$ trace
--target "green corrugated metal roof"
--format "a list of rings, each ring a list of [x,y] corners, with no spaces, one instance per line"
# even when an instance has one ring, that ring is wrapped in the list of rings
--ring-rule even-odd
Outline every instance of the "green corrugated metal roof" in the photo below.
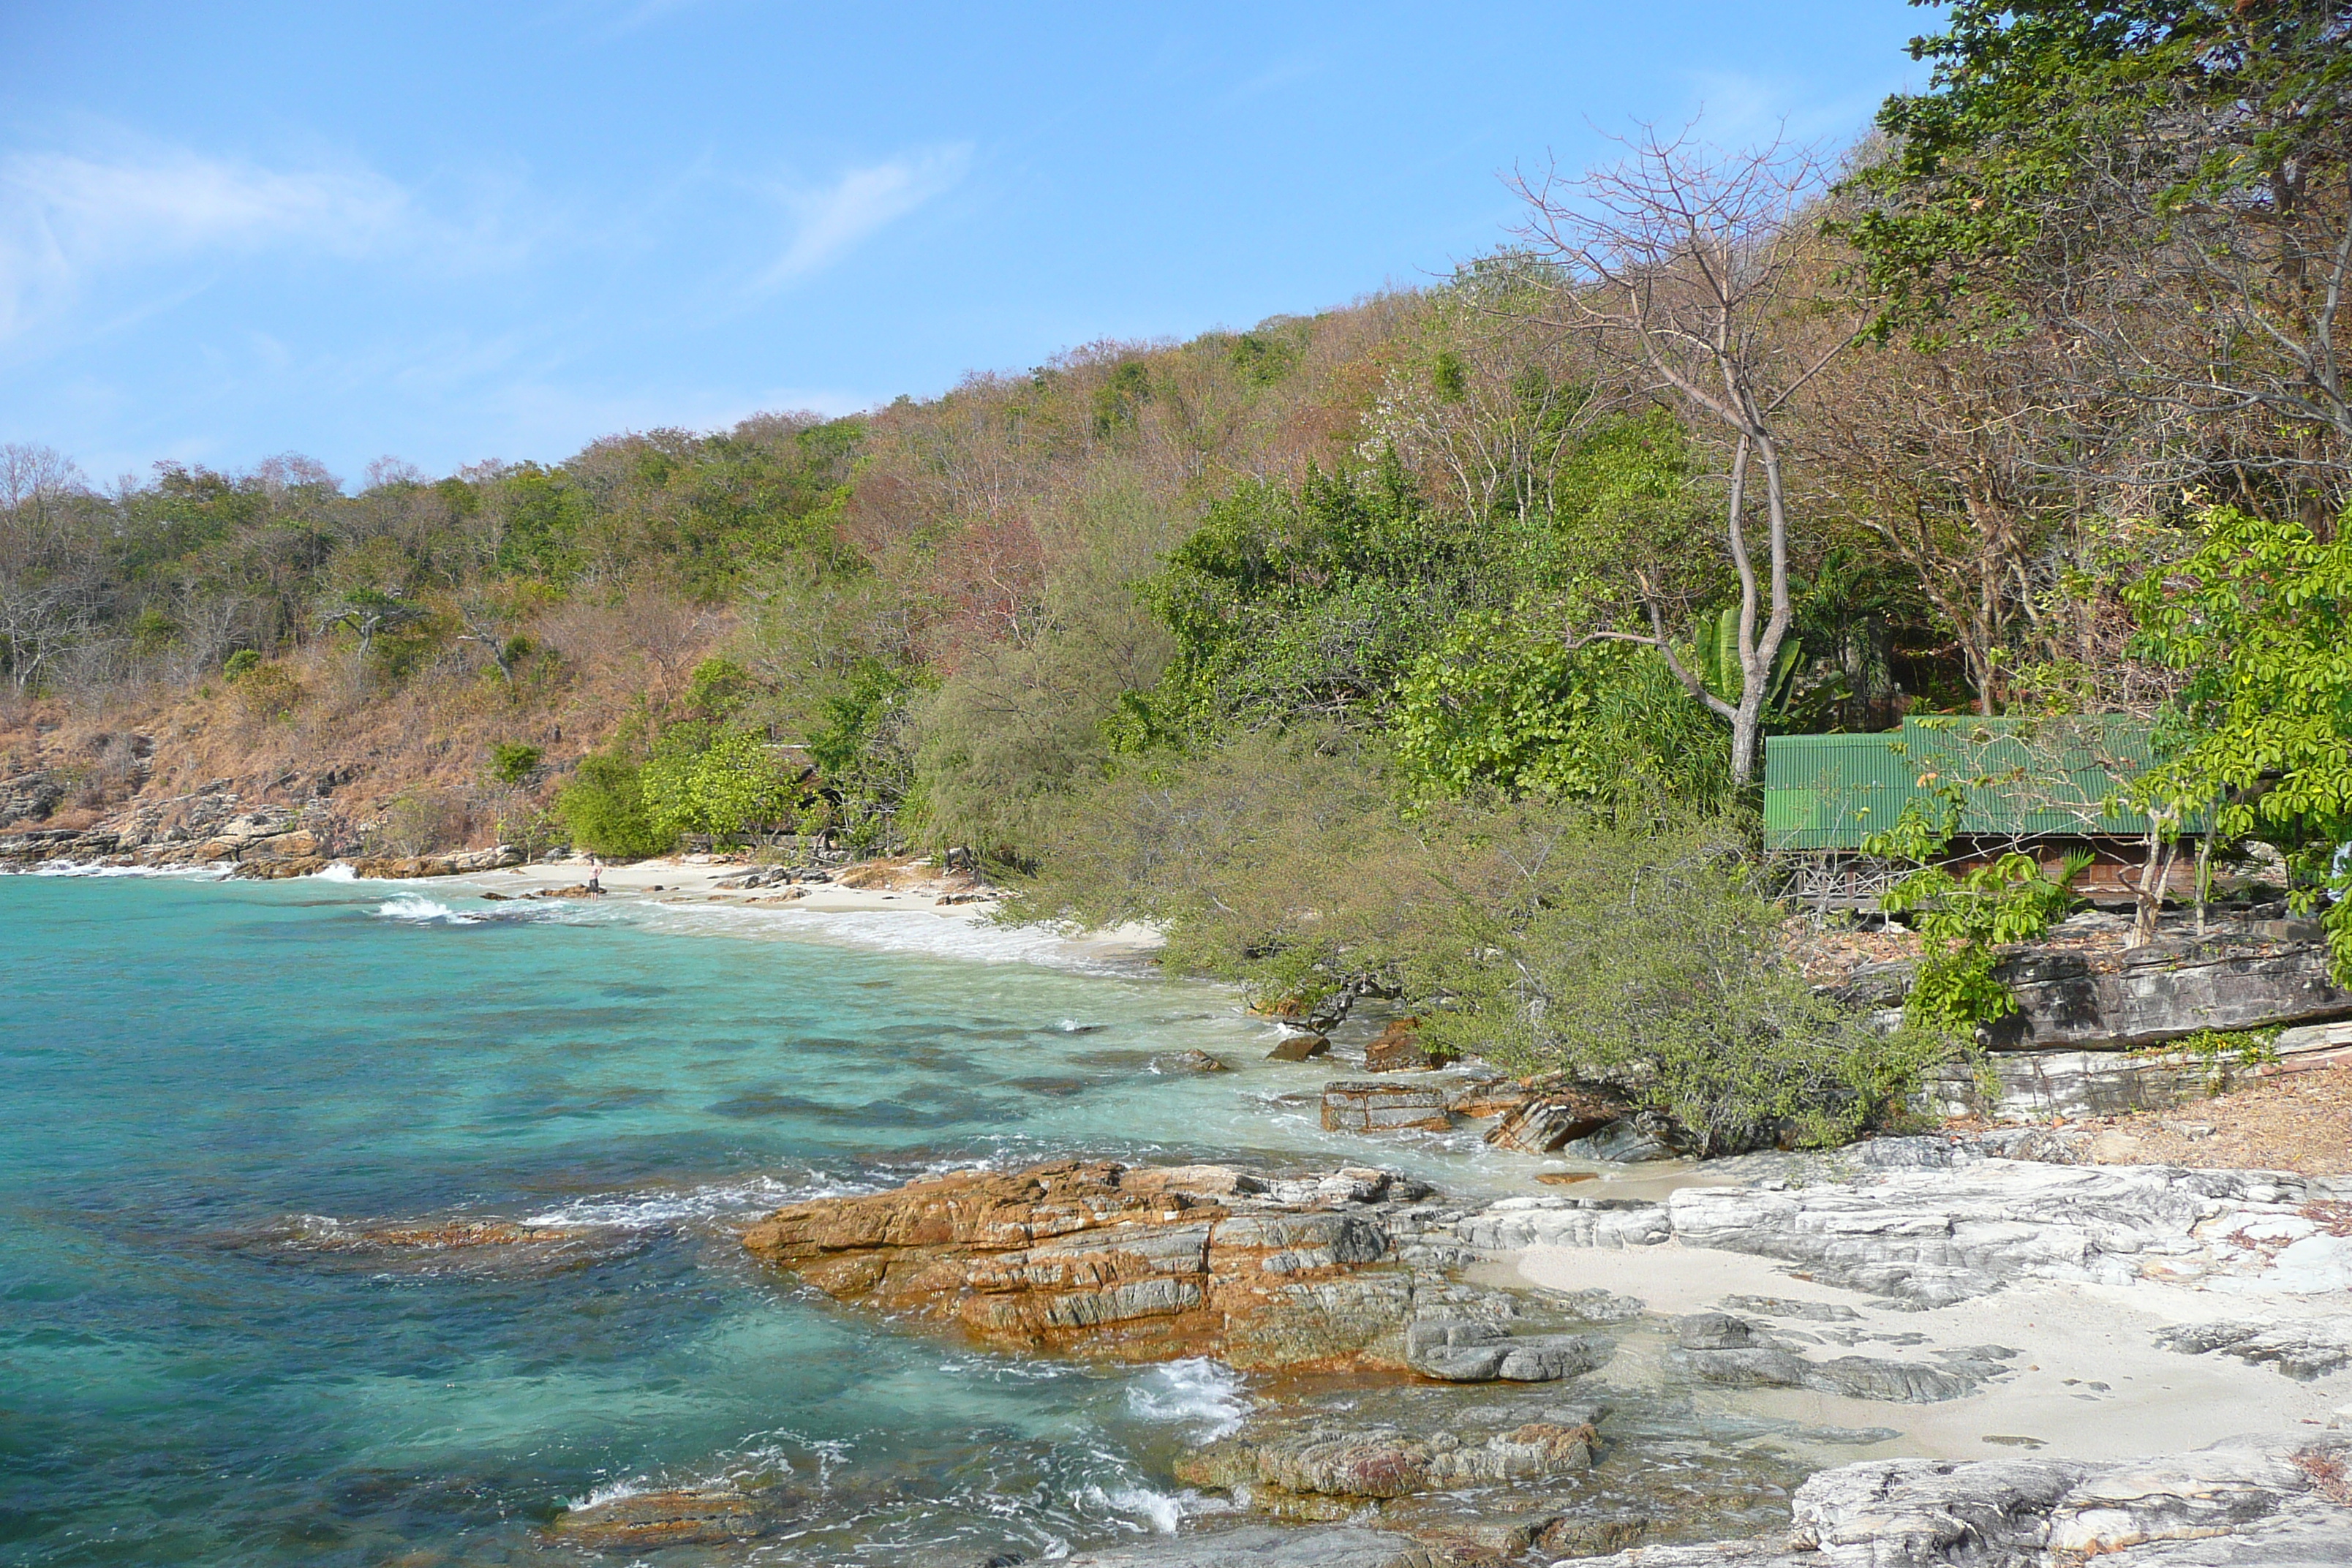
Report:
[[[1896,732],[1770,737],[1767,745],[1764,808],[1768,841],[1778,849],[1857,849],[1865,837],[1893,827],[1908,802],[1940,812],[1939,790],[1957,784],[1965,790],[1957,833],[1994,837],[2138,836],[2147,829],[2143,815],[2111,809],[2107,802],[2153,763],[2148,726],[2122,718],[2042,720],[1959,718],[1907,719]]]

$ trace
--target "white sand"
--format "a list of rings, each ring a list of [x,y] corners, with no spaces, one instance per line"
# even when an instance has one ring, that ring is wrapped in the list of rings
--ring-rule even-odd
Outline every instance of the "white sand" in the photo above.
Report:
[[[1769,1259],[1669,1244],[1617,1250],[1538,1247],[1503,1258],[1493,1268],[1561,1291],[1601,1288],[1643,1299],[1654,1313],[1677,1314],[1721,1308],[1725,1296],[1741,1294],[1840,1304],[1854,1310],[1858,1321],[1832,1325],[1780,1318],[1769,1325],[1781,1334],[1855,1329],[1870,1334],[1925,1335],[1930,1343],[1910,1346],[1872,1340],[1804,1347],[1816,1360],[1845,1355],[1929,1360],[1932,1349],[1995,1344],[2021,1350],[2016,1372],[1969,1397],[1933,1405],[1906,1405],[1782,1389],[1701,1389],[1696,1395],[1703,1408],[1796,1421],[1811,1426],[1896,1429],[1902,1436],[1861,1452],[1971,1459],[2031,1451],[2068,1458],[2105,1458],[2197,1448],[2242,1433],[2280,1437],[2317,1427],[2352,1425],[2352,1369],[2307,1384],[2225,1355],[2183,1355],[2155,1347],[2154,1335],[2166,1326],[2248,1314],[2246,1300],[2154,1282],[2127,1287],[2060,1283],[2015,1286],[1984,1298],[1934,1310],[1898,1310],[1870,1295],[1791,1278]],[[1611,1381],[1664,1381],[1657,1360],[1671,1340],[1663,1333],[1632,1340],[1608,1373]],[[2284,1320],[2316,1311],[2345,1313],[2352,1304],[2280,1299],[2260,1304],[2261,1318]],[[1988,1437],[2033,1438],[2032,1445],[1988,1443]]]
[[[744,889],[721,889],[716,884],[758,868],[745,862],[685,855],[601,867],[604,900],[616,906],[635,903],[684,908],[695,905],[788,910],[814,914],[895,914],[977,927],[989,921],[1002,901],[1001,892],[961,878],[949,879],[922,862],[903,866],[885,887],[851,888],[835,881]],[[586,860],[562,860],[436,879],[511,898],[584,884],[591,869]],[[1151,927],[1131,923],[1110,929],[1066,934],[1053,944],[1069,958],[1108,965],[1141,962],[1161,945],[1162,934]],[[403,882],[393,886],[425,888],[433,884]]]

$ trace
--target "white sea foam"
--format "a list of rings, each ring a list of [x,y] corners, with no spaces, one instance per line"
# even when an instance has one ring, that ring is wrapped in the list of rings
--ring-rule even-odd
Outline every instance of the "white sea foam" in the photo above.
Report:
[[[643,907],[643,921],[652,929],[683,932],[763,934],[893,952],[993,963],[1020,963],[1088,973],[1131,973],[1134,964],[1117,963],[1045,926],[1007,927],[973,914],[938,914],[924,910],[819,910],[745,907],[724,904],[656,904]]]
[[[1227,1366],[1206,1357],[1194,1357],[1160,1363],[1137,1378],[1129,1387],[1129,1405],[1133,1414],[1143,1419],[1192,1426],[1206,1441],[1221,1437],[1240,1426],[1248,1406],[1242,1379]]]
[[[44,862],[34,868],[33,875],[45,877],[177,879],[201,880],[223,880],[230,875],[230,868],[212,864],[187,866],[115,866],[91,862],[76,862],[60,859]]]
[[[657,1229],[766,1212],[791,1203],[881,1190],[878,1184],[857,1184],[813,1171],[800,1182],[765,1175],[737,1183],[715,1184],[682,1191],[644,1192],[579,1200],[521,1217],[517,1223],[528,1226],[607,1227],[620,1229]]]
[[[1171,1495],[1139,1484],[1108,1489],[1090,1484],[1079,1489],[1072,1501],[1082,1511],[1109,1511],[1143,1521],[1157,1534],[1175,1534],[1185,1518],[1229,1510],[1232,1505],[1220,1500],[1207,1500],[1190,1490]]]
[[[575,1510],[604,1506],[641,1495],[652,1489],[652,1483],[642,1478],[633,1477],[598,1486],[583,1496],[565,1502],[564,1508]]]
[[[378,917],[417,923],[443,923],[459,925],[480,923],[478,916],[460,913],[446,905],[417,894],[401,894],[381,904],[375,912]]]
[[[338,861],[330,864],[315,873],[311,873],[307,879],[328,882],[350,883],[358,880],[355,868],[351,863]]]

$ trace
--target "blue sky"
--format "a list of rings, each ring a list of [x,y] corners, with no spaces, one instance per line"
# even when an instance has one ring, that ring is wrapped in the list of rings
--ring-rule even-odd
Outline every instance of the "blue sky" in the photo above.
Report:
[[[1497,178],[1517,163],[1588,163],[1633,116],[1676,123],[1703,110],[1711,138],[1852,138],[1883,96],[1916,77],[1902,44],[1937,16],[1892,1],[1516,5],[802,5],[733,0],[531,0],[511,5],[152,5],[14,0],[0,5],[0,439],[54,445],[103,483],[163,458],[236,468],[289,450],[316,457],[351,482],[386,455],[438,473],[486,458],[558,460],[599,434],[663,426],[711,428],[765,407],[845,411],[948,389],[966,369],[1022,369],[1090,340],[1182,337],[1423,280],[1505,240],[1515,204]]]

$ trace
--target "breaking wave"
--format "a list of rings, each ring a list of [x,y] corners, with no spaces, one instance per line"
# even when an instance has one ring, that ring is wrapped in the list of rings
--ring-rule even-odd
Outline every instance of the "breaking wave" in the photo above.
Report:
[[[387,900],[375,910],[376,917],[418,923],[436,923],[455,925],[480,924],[480,916],[461,913],[436,900],[415,894],[402,894]]]
[[[1128,1401],[1131,1412],[1140,1419],[1192,1426],[1200,1438],[1212,1441],[1240,1427],[1248,1407],[1243,1382],[1234,1371],[1210,1358],[1195,1357],[1160,1363],[1141,1375],[1129,1387]]]

